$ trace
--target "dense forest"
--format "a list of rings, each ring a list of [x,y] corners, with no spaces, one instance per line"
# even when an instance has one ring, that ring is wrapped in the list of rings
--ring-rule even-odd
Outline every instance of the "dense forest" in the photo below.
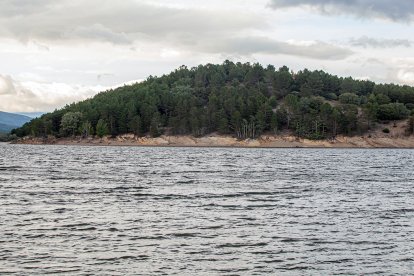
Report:
[[[165,134],[202,136],[214,132],[233,135],[241,139],[254,138],[263,133],[277,134],[286,130],[292,131],[298,136],[313,139],[332,138],[339,134],[348,135],[360,135],[373,128],[378,121],[390,121],[410,118],[407,128],[408,133],[413,133],[414,95],[414,87],[389,84],[376,84],[371,81],[359,80],[331,75],[323,71],[311,71],[306,69],[295,73],[285,66],[278,69],[271,65],[264,68],[259,64],[225,62],[220,65],[209,64],[191,68],[182,66],[170,74],[159,77],[150,76],[142,82],[103,92],[88,100],[72,104],[33,120],[22,127],[11,132],[20,137],[31,135],[41,137],[52,135],[57,137],[74,136],[100,136],[133,133],[138,136],[150,135],[154,137]]]

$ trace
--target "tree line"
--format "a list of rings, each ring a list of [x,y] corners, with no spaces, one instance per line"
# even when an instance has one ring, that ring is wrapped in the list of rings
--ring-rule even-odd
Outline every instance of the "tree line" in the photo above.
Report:
[[[375,127],[376,122],[406,119],[414,114],[414,87],[391,84],[376,84],[371,81],[339,77],[320,70],[312,71],[306,69],[298,72],[293,72],[284,66],[277,69],[271,65],[264,67],[257,63],[236,63],[226,60],[222,65],[208,64],[190,68],[182,66],[169,74],[158,77],[151,76],[142,82],[99,93],[93,98],[80,102],[71,104],[36,119],[11,132],[20,137],[30,135],[38,137],[53,135],[57,137],[80,136],[86,137],[93,135],[100,136],[133,133],[138,136],[150,135],[154,137],[165,134],[202,136],[213,132],[234,135],[241,139],[254,138],[264,133],[279,133],[285,130],[291,130],[298,136],[313,139],[324,139],[334,137],[339,134],[347,135],[362,134]]]

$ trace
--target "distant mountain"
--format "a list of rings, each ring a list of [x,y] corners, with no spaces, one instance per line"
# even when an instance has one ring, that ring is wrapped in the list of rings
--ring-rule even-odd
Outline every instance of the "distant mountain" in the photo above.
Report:
[[[17,112],[16,114],[27,116],[31,118],[36,118],[40,117],[44,114],[46,113],[44,112]]]
[[[17,114],[4,112],[0,111],[0,133],[7,133],[11,131],[12,129],[20,127],[26,123],[32,120],[33,119],[27,116]]]

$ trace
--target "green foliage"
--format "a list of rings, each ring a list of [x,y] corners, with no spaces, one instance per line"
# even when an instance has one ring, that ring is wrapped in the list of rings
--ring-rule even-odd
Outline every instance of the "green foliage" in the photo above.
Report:
[[[277,100],[275,96],[271,96],[268,101],[269,105],[273,108],[276,108],[277,104]]]
[[[158,112],[157,112],[155,113],[154,113],[151,120],[150,129],[150,133],[151,137],[157,137],[161,135],[160,125],[161,126],[160,120],[160,116]]]
[[[382,131],[382,132],[387,134],[391,132],[390,131],[388,128],[384,128]]]
[[[82,117],[82,113],[78,112],[67,112],[67,113],[63,115],[61,122],[61,132],[63,136],[70,135],[75,136],[79,127]],[[39,129],[39,127],[36,128]]]
[[[139,136],[141,135],[142,131],[142,124],[141,117],[138,115],[134,115],[131,119],[129,123],[129,127],[130,131],[134,133],[134,135]]]
[[[386,104],[378,106],[378,119],[383,120],[398,120],[407,118],[410,114],[410,111],[406,108],[404,104],[400,103],[389,103],[391,104]]]
[[[158,77],[151,76],[143,82],[103,92],[88,100],[68,105],[64,108],[42,116],[13,131],[19,137],[30,135],[36,136],[55,135],[93,135],[94,131],[100,137],[125,133],[133,133],[138,136],[149,135],[156,137],[162,134],[188,134],[199,136],[214,132],[234,135],[240,139],[253,138],[267,132],[276,133],[285,130],[295,131],[296,135],[313,139],[327,138],[341,134],[361,134],[378,120],[395,120],[409,116],[408,109],[414,107],[414,88],[389,84],[376,84],[372,82],[338,77],[322,71],[305,70],[294,73],[284,66],[276,70],[274,66],[263,67],[259,64],[235,63],[227,60],[221,65],[210,64],[189,68],[182,66],[169,74]]]
[[[343,104],[350,104],[359,105],[360,103],[360,97],[354,93],[344,93],[339,96],[339,101]]]
[[[375,95],[376,102],[380,105],[387,104],[389,104],[391,101],[389,97],[387,95],[383,94],[377,94],[379,95]]]
[[[274,134],[278,134],[280,127],[281,124],[278,117],[276,113],[272,113],[271,119],[270,122],[270,131],[274,132],[272,133]]]
[[[18,138],[16,134],[10,134],[4,133],[0,133],[0,142],[10,142],[16,140]]]
[[[86,121],[82,123],[79,129],[79,132],[83,137],[87,137],[94,134],[93,132],[93,128],[90,122],[88,121]]]
[[[225,114],[224,110],[222,110],[216,114],[215,119],[217,122],[217,131],[222,134],[228,134],[229,132],[229,125],[226,113]]]
[[[334,93],[328,93],[325,97],[326,99],[331,100],[337,100],[338,98],[338,96]]]
[[[108,126],[106,122],[102,119],[99,119],[99,120],[96,126],[96,135],[101,138],[109,134]]]
[[[407,109],[411,110],[409,111],[414,111],[414,103],[407,103],[406,105]]]

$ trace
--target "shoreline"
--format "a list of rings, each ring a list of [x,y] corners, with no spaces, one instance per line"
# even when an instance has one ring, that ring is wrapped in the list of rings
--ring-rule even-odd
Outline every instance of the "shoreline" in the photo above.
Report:
[[[131,134],[126,134],[112,138],[108,137],[98,138],[83,138],[79,137],[63,138],[47,137],[49,138],[36,138],[26,137],[11,143],[15,144],[42,145],[65,145],[88,146],[125,146],[148,147],[200,147],[223,148],[397,148],[414,149],[414,136],[400,136],[396,137],[383,135],[379,136],[339,136],[334,139],[326,140],[312,140],[300,138],[290,135],[263,135],[255,139],[240,140],[232,136],[228,136],[213,134],[201,137],[195,137],[186,135],[180,136],[170,136],[164,135],[155,138],[147,137],[135,137]]]

